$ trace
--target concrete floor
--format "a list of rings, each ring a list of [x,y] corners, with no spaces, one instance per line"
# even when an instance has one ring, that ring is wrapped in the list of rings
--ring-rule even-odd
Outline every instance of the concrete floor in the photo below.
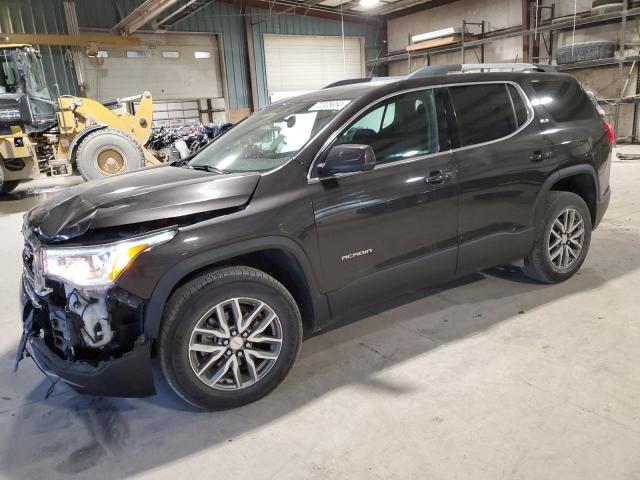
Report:
[[[91,398],[79,396],[60,383],[49,400],[43,398],[49,385],[31,363],[24,362],[16,374],[11,370],[20,328],[17,313],[21,211],[32,201],[19,194],[1,203],[0,229],[3,233],[0,317],[0,478],[22,479],[31,478],[56,479],[75,473],[77,478],[135,478],[171,479],[183,477],[233,479],[421,478],[520,479],[640,479],[640,369],[638,365],[640,286],[640,163],[615,161],[612,177],[614,195],[608,214],[593,239],[590,254],[579,275],[561,285],[547,286],[530,283],[516,271],[497,269],[470,277],[439,291],[420,291],[368,310],[368,317],[304,342],[300,360],[284,384],[261,402],[232,411],[217,413],[195,412],[177,399],[160,379],[158,396],[140,400]]]

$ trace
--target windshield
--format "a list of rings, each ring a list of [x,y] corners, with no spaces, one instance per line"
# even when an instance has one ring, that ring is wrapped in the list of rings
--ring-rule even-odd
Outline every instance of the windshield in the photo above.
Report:
[[[12,50],[6,49],[0,49],[0,94],[5,93],[22,93],[22,88],[19,81],[19,77],[16,71],[16,67],[13,58]]]
[[[51,100],[51,96],[47,86],[40,60],[34,52],[27,51],[19,54],[19,61],[23,63],[26,79],[27,90],[30,95],[45,100]]]
[[[197,155],[189,164],[193,167],[200,166],[217,169],[227,172],[264,172],[278,167],[284,164],[300,151],[305,144],[344,108],[351,100],[343,100],[295,102],[295,99],[287,102],[274,104],[255,114],[233,128]]]

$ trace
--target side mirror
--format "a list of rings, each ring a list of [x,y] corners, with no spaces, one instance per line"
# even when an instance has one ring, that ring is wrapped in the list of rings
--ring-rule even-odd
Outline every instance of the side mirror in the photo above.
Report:
[[[318,165],[318,171],[320,176],[324,177],[342,173],[348,173],[368,171],[373,170],[376,163],[375,154],[371,146],[367,145],[349,144],[335,145],[327,155],[324,163]]]

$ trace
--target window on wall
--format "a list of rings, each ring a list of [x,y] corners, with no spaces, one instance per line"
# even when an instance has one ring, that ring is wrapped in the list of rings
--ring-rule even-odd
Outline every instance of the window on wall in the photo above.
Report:
[[[519,128],[519,124],[511,97],[506,84],[502,83],[495,84],[483,84],[459,86],[450,88],[451,97],[454,105],[462,146],[468,146],[483,143],[505,137],[513,133]]]
[[[437,117],[433,90],[424,90],[399,95],[373,107],[338,137],[337,144],[359,144],[370,145],[375,152],[377,164],[381,164],[414,158],[438,152],[439,148]]]

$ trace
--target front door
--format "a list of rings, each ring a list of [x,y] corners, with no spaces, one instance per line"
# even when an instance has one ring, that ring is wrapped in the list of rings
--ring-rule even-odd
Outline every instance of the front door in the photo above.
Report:
[[[374,300],[388,294],[415,289],[426,280],[446,278],[454,274],[457,254],[457,189],[456,174],[445,128],[439,124],[438,105],[439,93],[431,88],[399,94],[375,104],[339,134],[334,144],[371,144],[376,155],[376,167],[373,171],[333,176],[329,178],[312,178],[311,186],[322,268],[322,288],[328,295],[335,311],[363,301]]]

